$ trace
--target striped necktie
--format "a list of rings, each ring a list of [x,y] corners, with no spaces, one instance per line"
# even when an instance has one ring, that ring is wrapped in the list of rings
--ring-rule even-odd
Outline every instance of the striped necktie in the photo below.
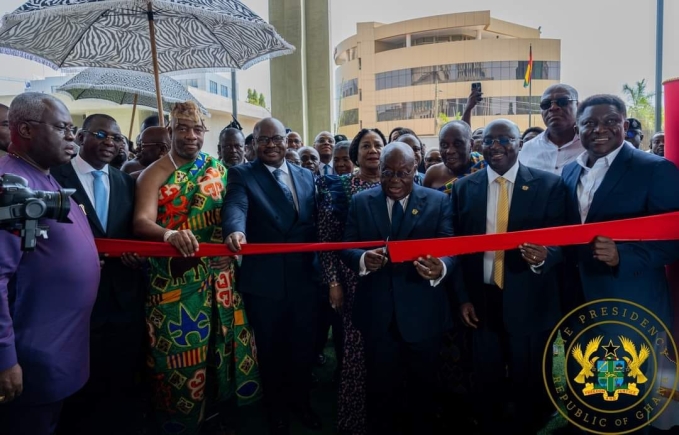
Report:
[[[509,204],[507,180],[502,177],[498,177],[495,181],[499,184],[500,188],[497,203],[496,228],[496,233],[506,233],[507,231],[509,214]],[[496,251],[493,266],[493,282],[502,290],[504,286],[504,267],[505,251]]]

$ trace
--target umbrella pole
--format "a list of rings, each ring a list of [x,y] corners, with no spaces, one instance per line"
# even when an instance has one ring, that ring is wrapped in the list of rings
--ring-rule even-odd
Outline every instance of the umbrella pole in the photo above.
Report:
[[[138,98],[138,94],[135,94],[133,102],[132,116],[131,119],[130,128],[128,137],[131,141],[132,135],[136,110]]]
[[[164,116],[160,83],[158,62],[157,57],[157,52],[155,34],[155,30],[153,14],[153,8],[152,1],[148,1],[148,17],[150,36],[150,40],[154,75],[156,91],[159,122],[159,127],[164,127]]]

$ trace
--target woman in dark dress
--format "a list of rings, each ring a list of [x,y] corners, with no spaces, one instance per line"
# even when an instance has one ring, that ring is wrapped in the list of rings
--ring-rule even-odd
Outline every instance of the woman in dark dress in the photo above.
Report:
[[[341,263],[338,252],[322,252],[320,256],[324,282],[329,288],[329,297],[331,306],[341,314],[345,337],[338,397],[338,426],[340,434],[361,435],[366,434],[366,371],[364,357],[363,339],[351,320],[354,299],[358,278],[353,272]],[[349,154],[352,161],[358,168],[357,173],[342,175],[329,175],[321,177],[317,180],[319,219],[318,224],[319,238],[320,242],[337,242],[342,240],[351,197],[357,193],[380,185],[380,154],[386,142],[384,135],[377,129],[362,129],[353,140],[349,149]]]

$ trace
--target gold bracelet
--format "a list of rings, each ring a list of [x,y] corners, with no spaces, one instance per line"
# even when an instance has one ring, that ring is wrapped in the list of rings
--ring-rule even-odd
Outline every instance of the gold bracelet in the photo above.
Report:
[[[330,285],[329,283],[329,288],[334,288],[339,287],[342,285],[339,283],[331,283]]]

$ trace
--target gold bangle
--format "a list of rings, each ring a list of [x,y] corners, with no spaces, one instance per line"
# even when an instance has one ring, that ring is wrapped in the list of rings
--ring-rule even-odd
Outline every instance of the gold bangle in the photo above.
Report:
[[[341,286],[341,284],[339,283],[331,283],[330,285],[329,283],[329,288],[335,288]]]

